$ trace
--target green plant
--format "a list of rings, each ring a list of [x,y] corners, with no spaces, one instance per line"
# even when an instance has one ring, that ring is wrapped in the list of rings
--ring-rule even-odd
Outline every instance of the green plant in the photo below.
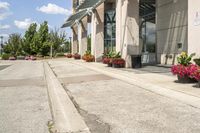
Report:
[[[5,60],[9,60],[10,54],[5,53],[2,55],[2,59]]]
[[[64,53],[56,53],[56,55],[54,56],[59,57],[64,57]]]
[[[178,64],[184,65],[185,66],[189,66],[187,65],[191,64],[192,57],[195,56],[195,53],[194,53],[190,55],[189,56],[186,52],[182,52],[180,56],[178,57],[177,58]]]

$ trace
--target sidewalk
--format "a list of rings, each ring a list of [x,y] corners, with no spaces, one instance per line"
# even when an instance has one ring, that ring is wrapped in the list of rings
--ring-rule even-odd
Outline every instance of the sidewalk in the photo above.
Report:
[[[165,88],[165,85],[169,85],[173,86],[173,81],[177,78],[175,77],[166,75],[151,73],[142,73],[137,70],[119,69],[108,68],[104,65],[99,63],[86,63],[82,61],[75,61],[72,59],[65,59],[61,60],[48,61],[51,67],[60,81],[73,98],[73,101],[90,129],[92,133],[162,133],[199,133],[200,129],[200,113],[199,104],[200,98],[197,96],[191,95],[185,92],[180,92],[173,89]],[[184,85],[178,84],[173,88],[177,89]],[[100,125],[104,130],[98,131]],[[185,85],[192,89],[192,85]],[[169,82],[172,81],[172,84]]]
[[[195,84],[184,84],[176,83],[177,77],[169,74],[167,75],[148,72],[143,73],[139,70],[141,69],[129,69],[125,68],[121,69],[116,69],[107,67],[105,64],[99,63],[88,63],[81,61],[71,61],[71,63],[85,67],[91,69],[95,71],[101,72],[112,77],[116,78],[129,83],[133,85],[135,85],[158,94],[172,98],[196,107],[200,108],[200,89],[195,87]]]

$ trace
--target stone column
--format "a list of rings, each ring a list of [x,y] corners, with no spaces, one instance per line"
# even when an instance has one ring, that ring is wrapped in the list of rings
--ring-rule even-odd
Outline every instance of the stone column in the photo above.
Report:
[[[122,52],[121,49],[122,51],[121,47],[122,49],[122,35],[121,37],[122,31],[122,0],[116,0],[116,52]]]
[[[92,14],[91,19],[91,54],[94,55],[95,55],[95,43],[96,29],[95,25],[96,21],[95,23],[95,17],[96,13],[94,12],[96,12],[95,10]]]
[[[189,54],[194,53],[196,53],[196,57],[199,58],[200,56],[200,27],[200,1],[198,0],[188,0],[188,52]]]
[[[104,3],[101,4],[101,5],[97,7],[95,11],[93,12],[92,17],[92,53],[95,57],[95,60],[96,62],[101,61],[102,58],[101,58],[104,51]]]
[[[82,19],[79,24],[79,33],[80,31],[79,36],[80,34],[79,41],[79,53],[82,57],[84,55],[87,50],[87,19],[89,18],[86,17]]]
[[[76,25],[72,27],[72,32],[73,36],[71,50],[72,48],[71,52],[72,50],[72,54],[78,53],[78,27]]]
[[[121,50],[122,52],[122,56],[126,61],[126,67],[131,67],[132,65],[131,59],[131,55],[137,55],[142,53],[140,53],[139,38],[139,0],[124,0],[122,4],[123,5],[121,10],[122,10],[121,20],[122,26],[121,25],[122,34],[121,32],[122,42]],[[117,19],[116,21],[118,21]],[[118,12],[119,14],[119,11]]]

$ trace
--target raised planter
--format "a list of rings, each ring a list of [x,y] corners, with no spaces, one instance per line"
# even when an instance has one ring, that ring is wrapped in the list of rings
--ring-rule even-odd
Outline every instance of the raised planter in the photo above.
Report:
[[[177,78],[178,76],[178,82],[181,83],[196,83],[198,81],[195,79],[191,78],[187,76],[180,77],[178,74]]]

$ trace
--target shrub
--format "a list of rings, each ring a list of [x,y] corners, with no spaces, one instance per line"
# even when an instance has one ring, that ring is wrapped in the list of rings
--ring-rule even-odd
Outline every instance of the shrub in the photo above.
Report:
[[[2,59],[5,60],[9,60],[10,54],[6,54],[6,53],[2,55]]]
[[[16,57],[12,56],[8,58],[10,59],[8,60],[16,60]]]
[[[64,57],[64,53],[56,53],[56,55],[54,56],[59,57]]]
[[[17,60],[24,60],[25,58],[25,56],[17,56]]]

